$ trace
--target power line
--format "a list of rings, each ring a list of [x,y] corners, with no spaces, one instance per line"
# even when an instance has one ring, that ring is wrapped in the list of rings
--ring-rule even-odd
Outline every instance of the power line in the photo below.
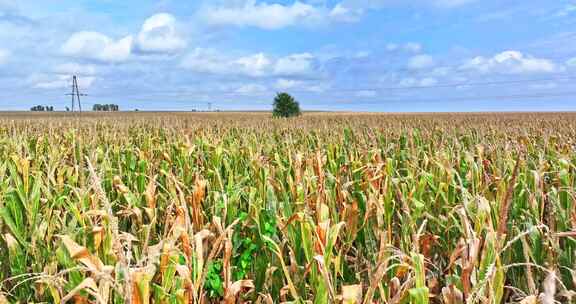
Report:
[[[487,96],[480,96],[458,97],[435,99],[391,99],[377,100],[368,102],[356,101],[337,101],[336,104],[347,104],[351,103],[368,105],[384,103],[396,103],[400,102],[413,103],[434,103],[441,102],[474,101],[483,100],[487,101],[494,100],[518,100],[541,99],[547,98],[570,97],[576,97],[576,91],[568,91],[570,92],[565,92],[546,94],[519,94]],[[3,106],[15,107],[21,105],[20,103],[8,103]],[[174,104],[182,104],[185,102],[177,101],[173,101]],[[186,105],[182,105],[182,107],[187,107],[188,103]]]
[[[328,92],[353,92],[374,90],[375,91],[400,90],[410,90],[425,89],[446,88],[474,87],[483,86],[508,85],[554,81],[576,80],[576,76],[569,75],[565,77],[556,77],[532,79],[510,80],[479,82],[466,82],[415,86],[382,87],[369,87],[342,89],[329,89]],[[231,96],[244,96],[246,95],[235,91],[226,91],[202,90],[190,92],[180,92],[176,90],[167,91],[154,91],[143,97],[147,97],[151,94],[158,94],[162,95],[173,94],[177,96],[192,96],[198,94],[214,93]],[[290,90],[293,92],[301,92],[322,94],[324,92],[317,92],[301,89],[299,90]],[[107,95],[100,95],[101,98]],[[141,95],[131,95],[134,96],[143,96]],[[91,95],[97,97],[99,95]]]
[[[318,94],[318,95],[335,92],[356,92],[369,90],[380,91],[409,90],[445,88],[472,87],[500,85],[509,85],[554,81],[575,80],[576,76],[563,73],[555,75],[565,75],[565,76],[528,79],[524,79],[477,82],[470,82],[450,83],[416,86],[382,87],[367,87],[351,89],[328,89],[327,92],[316,92],[302,89],[298,90],[290,90],[296,92],[305,92],[311,94]],[[546,98],[571,96],[576,95],[576,92],[561,92],[561,93],[522,95],[477,96],[444,98],[440,100],[428,99],[422,99],[402,100],[398,99],[380,100],[374,102],[427,102],[489,100],[514,99],[514,100]],[[173,97],[180,97],[193,96],[197,94],[208,94],[206,93],[226,95],[228,99],[235,96],[246,96],[236,91],[227,91],[201,90],[190,92],[184,92],[176,90],[153,91],[139,98],[146,99],[151,98],[151,95],[176,95]],[[88,96],[79,92],[77,76],[72,76],[72,93],[67,95],[72,96],[72,111],[74,111],[74,104],[76,98],[78,101],[78,106],[81,112],[80,96]],[[208,109],[211,110],[212,102],[208,102]],[[183,103],[177,100],[173,100],[174,103]]]
[[[374,90],[375,91],[386,91],[411,90],[424,89],[447,88],[451,88],[503,85],[507,84],[511,85],[516,84],[530,83],[550,81],[572,80],[576,79],[576,76],[570,75],[566,77],[544,78],[535,79],[509,80],[481,82],[468,82],[454,83],[412,86],[382,87],[368,87],[349,89],[328,89],[329,92],[353,92]],[[175,97],[193,96],[199,94],[218,94],[230,96],[245,96],[247,95],[234,91],[197,90],[192,92],[185,92],[177,90],[154,91],[149,93],[145,96],[139,95],[122,95],[125,97],[133,96],[139,98],[149,98],[151,94],[162,95],[176,95]],[[406,68],[386,70],[384,72],[399,72],[403,71],[418,72],[423,72],[422,70]],[[320,94],[325,93],[316,91],[304,89],[293,89],[292,92],[296,92],[312,94]],[[457,65],[451,65],[435,66],[434,69],[451,68],[461,68],[462,64]],[[571,56],[556,57],[548,57],[545,59],[559,59],[568,60]],[[470,72],[472,69],[461,69],[452,71],[450,73]],[[92,97],[111,97],[114,95],[107,94]],[[555,75],[563,75],[566,73],[558,73]],[[80,96],[88,96],[81,93]]]
[[[479,96],[457,97],[437,99],[389,99],[359,102],[360,101],[341,101],[335,103],[344,104],[348,104],[352,103],[357,104],[364,104],[368,105],[373,104],[398,103],[427,103],[450,102],[454,102],[459,101],[463,102],[470,101],[475,101],[508,100],[518,100],[541,99],[547,98],[570,97],[576,97],[576,91],[572,91],[570,92],[564,92],[548,94],[527,94],[486,96]],[[184,102],[173,101],[174,104],[181,104]]]

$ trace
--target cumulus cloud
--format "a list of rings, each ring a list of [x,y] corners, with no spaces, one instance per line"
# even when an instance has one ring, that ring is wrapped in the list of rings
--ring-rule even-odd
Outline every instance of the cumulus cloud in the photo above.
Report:
[[[568,4],[561,9],[555,14],[557,18],[558,17],[567,17],[572,15],[576,13],[576,4]]]
[[[317,82],[313,82],[301,80],[281,78],[278,78],[274,84],[273,87],[281,91],[294,90],[302,92],[308,92],[319,93],[324,92],[329,89],[329,85],[325,83]]]
[[[263,2],[256,0],[240,0],[238,1],[230,1],[220,2],[220,5],[214,4],[205,7],[200,11],[200,15],[208,24],[215,25],[228,25],[242,27],[250,26],[270,30],[275,30],[291,26],[300,25],[310,26],[335,22],[357,22],[363,14],[364,10],[360,8],[356,8],[338,3],[331,7],[327,6],[325,3],[320,5],[321,0],[316,2],[310,1],[305,2],[297,1],[290,4],[271,3]]]
[[[434,78],[430,77],[426,77],[420,80],[420,85],[423,86],[433,86],[437,84],[438,84],[438,80]]]
[[[254,55],[242,57],[234,61],[232,65],[238,66],[239,70],[243,73],[250,76],[261,76],[265,75],[267,71],[270,67],[272,63],[268,57],[262,53],[259,53]]]
[[[96,67],[93,65],[82,64],[74,63],[64,63],[66,64],[61,64],[56,66],[54,69],[55,72],[59,74],[68,75],[91,76],[95,75],[96,73]]]
[[[203,15],[209,24],[218,25],[251,26],[272,30],[281,28],[293,25],[297,23],[312,19],[318,18],[318,12],[317,8],[311,5],[297,1],[290,5],[259,3],[255,0],[247,0],[243,5],[235,6],[212,7],[204,10]]]
[[[355,22],[359,20],[364,13],[364,9],[355,8],[357,9],[347,7],[338,2],[330,11],[328,16],[332,19],[336,21],[347,22]]]
[[[432,2],[439,7],[452,8],[461,6],[475,2],[477,0],[436,0]]]
[[[432,56],[424,54],[420,55],[414,56],[409,60],[408,65],[408,67],[411,69],[417,70],[429,68],[434,66],[435,62]]]
[[[299,54],[295,54],[275,59],[261,53],[234,58],[224,55],[216,51],[202,48],[197,48],[182,61],[181,66],[196,72],[214,74],[242,75],[254,77],[258,77],[278,75],[291,76],[303,75],[312,72],[314,68],[313,59],[313,55],[307,53]]]
[[[354,94],[358,97],[362,97],[366,98],[373,97],[377,96],[377,92],[373,90],[362,90],[358,91]]]
[[[255,77],[267,75],[272,65],[271,61],[267,56],[262,53],[246,56],[234,59],[226,56],[216,51],[208,49],[196,48],[192,53],[185,57],[181,65],[185,68],[201,73],[216,74],[242,75]]]
[[[65,89],[71,87],[71,79],[69,75],[36,75],[32,77],[30,81],[34,83],[32,88],[41,89],[45,89],[49,90],[56,89]],[[78,86],[84,89],[89,88],[93,85],[96,80],[95,77],[90,76],[88,77],[78,77]]]
[[[285,90],[300,86],[303,82],[298,80],[281,78],[277,80],[274,86],[276,88],[281,90]]]
[[[418,43],[410,42],[409,43],[399,44],[394,43],[390,43],[386,45],[386,50],[392,52],[400,51],[405,52],[418,53],[422,51],[422,45]]]
[[[259,84],[247,84],[240,86],[236,91],[236,93],[244,95],[251,95],[266,92],[267,88],[263,85]]]
[[[420,78],[407,77],[400,80],[399,86],[404,87],[424,87],[436,85],[439,81],[435,78],[431,77],[427,77],[419,79]]]
[[[232,72],[230,65],[229,59],[225,57],[219,53],[213,50],[201,48],[196,48],[193,52],[187,55],[182,61],[181,66],[196,72],[214,74],[224,74]]]
[[[281,58],[277,61],[274,70],[275,74],[280,75],[302,75],[310,73],[314,70],[314,56],[308,53],[303,53],[299,54],[295,54]]]
[[[62,47],[62,52],[66,55],[74,57],[90,59],[107,62],[119,62],[126,61],[131,54],[133,42],[133,36],[128,36],[118,40],[114,40],[107,36],[98,32],[93,32],[83,31],[74,33],[64,44]]]
[[[145,21],[136,39],[136,46],[139,51],[155,53],[171,53],[182,49],[186,47],[186,42],[179,34],[177,30],[177,23],[175,17],[169,14],[161,13],[152,16]]]
[[[131,55],[137,51],[143,53],[173,53],[186,47],[186,42],[179,34],[177,30],[177,23],[175,17],[169,14],[161,13],[152,16],[145,20],[138,34],[134,36],[130,35],[118,40],[113,39],[102,33],[89,31],[83,31],[72,34],[64,44],[61,49],[63,54],[74,57],[95,60],[105,62],[122,62],[128,60]]]
[[[552,61],[547,59],[538,58],[515,51],[506,51],[489,58],[480,56],[473,58],[460,67],[462,68],[460,69],[477,71],[481,73],[521,74],[540,73],[551,73],[561,71],[563,68]]]
[[[343,0],[330,7],[326,5],[326,1],[296,1],[290,4],[260,2],[259,0],[238,0],[234,1],[221,1],[203,8],[200,15],[210,25],[229,25],[241,27],[251,26],[269,30],[274,30],[296,25],[315,25],[330,22],[355,22],[360,20],[366,10],[403,5],[431,5],[438,8],[453,8],[462,6],[477,1],[475,0]]]
[[[303,90],[316,93],[321,93],[325,92],[331,88],[332,87],[328,84],[324,83],[316,83],[318,84],[313,84],[305,86],[301,89]]]
[[[406,5],[415,6],[413,5],[431,6],[439,8],[454,8],[466,5],[478,1],[476,0],[343,0],[342,3],[343,6],[352,8],[375,9],[379,9],[387,7],[396,6]]]
[[[530,88],[538,90],[547,90],[554,89],[558,88],[558,84],[553,82],[548,82],[546,83],[538,84],[534,84],[530,85]]]
[[[0,0],[0,14],[7,13],[12,13],[16,11],[17,11],[18,7],[17,2],[16,0]]]
[[[10,55],[10,53],[6,50],[0,49],[0,65],[1,65],[7,62]]]
[[[53,73],[34,74],[27,79],[32,85],[33,88],[50,90],[51,89],[65,89],[70,88],[72,84],[71,75],[75,75],[78,76],[78,85],[83,89],[90,88],[97,79],[95,75],[97,74],[97,70],[95,66],[90,64],[81,64],[73,62],[60,64],[53,67]]]

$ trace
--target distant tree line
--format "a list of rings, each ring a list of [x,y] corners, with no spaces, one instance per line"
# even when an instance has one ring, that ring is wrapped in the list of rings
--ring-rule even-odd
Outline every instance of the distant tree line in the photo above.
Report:
[[[119,111],[119,106],[115,104],[94,104],[92,110],[95,111],[106,111],[110,112]]]
[[[54,110],[53,106],[48,106],[38,105],[33,107],[29,110],[36,112],[52,112]]]

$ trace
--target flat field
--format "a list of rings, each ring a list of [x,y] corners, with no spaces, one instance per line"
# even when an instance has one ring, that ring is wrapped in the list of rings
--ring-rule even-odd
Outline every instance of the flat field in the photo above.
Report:
[[[84,113],[82,117],[61,113],[0,113],[0,303],[23,303],[348,303],[576,303],[576,113],[392,114],[308,113],[296,119],[275,120],[267,113]]]

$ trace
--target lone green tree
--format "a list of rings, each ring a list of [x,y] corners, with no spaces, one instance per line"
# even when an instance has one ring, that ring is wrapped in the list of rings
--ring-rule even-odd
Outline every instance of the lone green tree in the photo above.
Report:
[[[278,93],[274,99],[273,110],[273,117],[281,117],[285,118],[299,116],[301,112],[300,111],[299,103],[290,95],[287,93]]]

